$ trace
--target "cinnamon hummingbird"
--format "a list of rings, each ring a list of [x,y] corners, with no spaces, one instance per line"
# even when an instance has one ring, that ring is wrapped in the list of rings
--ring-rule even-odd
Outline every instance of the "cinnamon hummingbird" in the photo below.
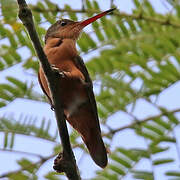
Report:
[[[107,165],[107,153],[102,139],[97,110],[97,107],[93,91],[93,85],[85,65],[81,58],[78,54],[76,47],[76,41],[84,27],[111,12],[116,8],[110,9],[95,16],[83,21],[77,22],[67,19],[59,20],[48,29],[45,38],[45,42],[44,51],[52,68],[59,72],[59,79],[61,87],[61,99],[66,120],[70,123],[73,128],[79,132],[83,140],[86,145],[91,156],[97,165],[103,168]],[[47,81],[42,68],[40,65],[38,76],[38,79],[40,84],[43,91],[47,97],[52,107],[53,107],[53,103],[51,97],[51,93],[49,89]]]

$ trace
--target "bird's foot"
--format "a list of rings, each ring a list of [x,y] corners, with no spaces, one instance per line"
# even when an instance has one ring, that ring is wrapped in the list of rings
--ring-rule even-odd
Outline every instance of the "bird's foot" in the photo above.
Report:
[[[52,70],[63,78],[65,78],[65,73],[66,72],[62,71],[54,65],[52,64],[51,66]]]
[[[60,173],[63,172],[61,165],[60,165],[63,160],[63,153],[59,153],[59,155],[55,158],[54,163],[54,167],[53,165],[54,170],[57,170],[55,171]]]
[[[59,173],[66,172],[69,170],[71,170],[72,166],[72,162],[67,158],[65,157],[63,153],[59,153],[59,155],[55,158],[54,162],[54,166],[53,167],[55,171]]]
[[[54,111],[55,111],[55,109],[54,105],[51,105],[51,110]]]

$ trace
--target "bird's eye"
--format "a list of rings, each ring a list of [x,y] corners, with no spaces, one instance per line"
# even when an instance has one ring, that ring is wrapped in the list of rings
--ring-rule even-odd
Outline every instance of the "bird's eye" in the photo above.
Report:
[[[63,21],[61,22],[61,26],[65,26],[67,23]]]

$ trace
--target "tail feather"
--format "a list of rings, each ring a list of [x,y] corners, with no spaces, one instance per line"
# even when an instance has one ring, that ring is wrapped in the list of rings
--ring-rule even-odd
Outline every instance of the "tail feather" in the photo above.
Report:
[[[87,147],[92,158],[98,166],[102,167],[103,169],[107,164],[107,154],[106,149],[103,142],[101,135],[99,124],[93,114],[88,105],[87,105],[82,108],[76,113],[75,113],[71,116],[67,118],[68,122],[80,133],[83,140]]]
[[[90,141],[86,141],[86,137],[82,137],[82,138],[84,141],[87,147],[92,158],[98,166],[103,167],[101,168],[105,168],[107,164],[107,154],[106,149],[105,147],[102,139],[101,136],[96,134],[95,136],[91,136],[91,140]]]

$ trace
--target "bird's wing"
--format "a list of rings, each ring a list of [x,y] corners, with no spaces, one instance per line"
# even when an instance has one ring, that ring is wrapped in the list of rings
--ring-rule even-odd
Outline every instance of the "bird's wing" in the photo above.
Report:
[[[97,106],[95,98],[93,91],[93,86],[92,81],[90,77],[87,69],[84,63],[82,58],[80,56],[76,56],[75,59],[76,66],[83,74],[85,78],[85,81],[88,85],[87,84],[86,88],[88,95],[89,99],[88,97],[90,103],[92,107],[93,113],[96,119],[97,124],[100,130],[99,120],[97,110]]]
[[[52,108],[53,108],[53,104],[51,99],[45,90],[42,84],[40,76],[40,72],[38,72],[38,80],[42,90],[47,97],[50,103]]]

